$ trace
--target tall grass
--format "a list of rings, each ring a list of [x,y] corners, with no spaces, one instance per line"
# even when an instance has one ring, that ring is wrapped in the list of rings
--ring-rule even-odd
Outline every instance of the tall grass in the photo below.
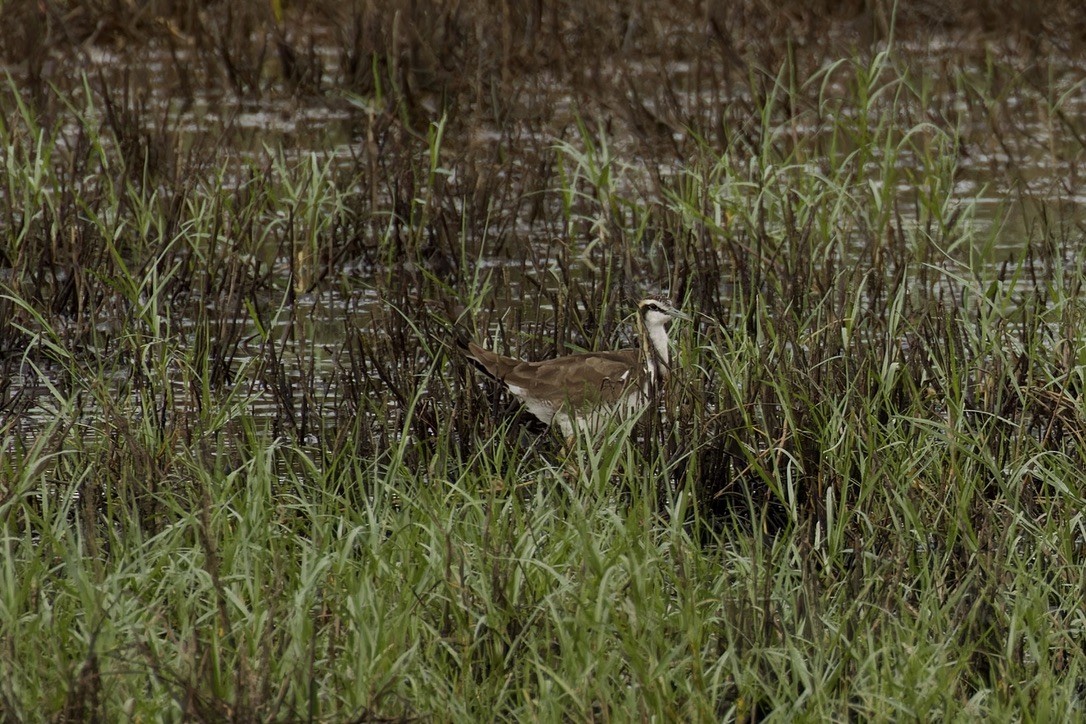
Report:
[[[588,68],[601,50],[552,19],[510,12],[476,50],[480,72],[454,80],[427,47],[472,48],[458,39],[480,8],[470,3],[444,17],[396,20],[397,53],[362,50],[387,20],[352,8],[341,60],[360,144],[338,155],[291,152],[275,143],[249,156],[230,153],[230,140],[187,139],[177,123],[102,88],[105,77],[52,91],[39,78],[5,88],[0,133],[0,262],[0,710],[5,720],[665,719],[669,720],[1067,718],[1079,714],[1083,677],[1084,363],[1078,213],[1026,188],[993,209],[972,155],[998,145],[1021,174],[1037,140],[1015,125],[1001,59],[942,84],[896,44],[814,63],[793,47],[723,63],[750,17],[710,18],[711,47],[683,73],[654,51],[658,26],[625,16],[598,44],[643,60],[644,79],[620,64],[621,95],[589,72],[543,104],[512,69]],[[531,358],[629,343],[630,303],[646,293],[671,293],[697,321],[676,328],[674,378],[660,409],[569,445],[539,428],[499,389],[477,379],[451,346],[457,324],[502,349]],[[196,34],[185,86],[218,67],[233,96],[319,94],[327,79],[282,20],[297,9],[273,4],[227,16],[193,13],[173,31]],[[1073,127],[1066,78],[1035,89],[1054,128]],[[1063,133],[1043,151],[1076,172],[1082,149]],[[99,28],[133,38],[160,27],[135,20]],[[961,108],[987,108],[985,135]],[[436,113],[423,103],[436,85],[448,93]],[[253,28],[278,29],[267,47]],[[547,114],[514,118],[526,106]]]

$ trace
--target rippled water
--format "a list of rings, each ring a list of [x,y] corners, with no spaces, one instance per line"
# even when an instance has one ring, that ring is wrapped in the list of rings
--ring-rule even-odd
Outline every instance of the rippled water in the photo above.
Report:
[[[918,63],[910,76],[916,84],[931,86],[928,107],[899,109],[959,138],[952,194],[970,210],[974,236],[993,235],[995,251],[988,260],[994,267],[1020,249],[1041,219],[1081,231],[1086,197],[1078,181],[1086,131],[1086,63],[1075,57],[1051,57],[1044,68],[1024,67],[1019,77],[990,78],[990,70],[978,64],[973,76],[944,76],[962,48],[930,41],[923,47],[903,47]],[[163,54],[115,78],[130,85],[147,110],[141,117],[175,131],[185,147],[213,141],[228,149],[223,155],[241,164],[271,153],[299,159],[312,156],[350,170],[369,142],[359,117],[367,114],[364,100],[335,95],[312,98],[236,100],[220,91],[204,90],[179,103],[173,87],[158,82],[173,59]],[[297,295],[292,315],[281,314],[273,335],[293,334],[296,344],[282,347],[287,358],[298,350],[303,355],[293,361],[300,366],[317,364],[318,376],[333,381],[348,316],[392,314],[382,303],[377,277],[389,268],[348,259],[338,267],[336,283],[321,291]],[[502,254],[475,260],[482,269],[500,270],[505,290],[551,285],[559,273],[594,274],[590,255],[574,255],[572,268],[558,270],[548,252],[555,241],[555,228],[542,228],[519,212],[495,207],[494,218],[513,213]],[[548,137],[545,127],[567,128],[580,111],[574,98],[552,88],[548,106],[555,115],[549,126],[529,119],[504,130],[480,125],[466,138],[447,138],[446,153],[451,160],[474,149],[502,146],[513,160],[502,173],[528,172],[535,159],[519,156],[515,144],[544,147],[570,138]],[[644,202],[660,201],[644,196],[653,172],[665,176],[683,171],[681,165],[650,168],[639,159],[639,143],[618,124],[608,142],[611,156],[621,168],[613,190]],[[7,395],[29,395],[39,399],[21,424],[33,429],[55,414],[47,382],[28,362],[8,382]],[[784,144],[834,133],[834,118],[811,109],[775,126],[771,136]],[[246,328],[246,343],[233,361],[239,369],[252,363],[258,333],[250,318],[225,321]],[[122,61],[115,54],[93,49],[88,53],[89,71],[110,78]],[[254,384],[247,405],[258,416],[273,416],[278,404]],[[859,177],[882,178],[883,149],[873,148],[867,167],[855,170]],[[271,259],[280,290],[290,287],[291,259]],[[823,97],[848,98],[856,89],[839,82],[826,82]],[[901,173],[892,196],[909,201],[915,192],[907,173]],[[671,66],[678,89],[695,85],[683,79],[695,69],[684,61]],[[973,87],[998,87],[999,106],[985,105]],[[893,161],[894,167],[907,172],[918,160],[904,147]],[[707,99],[680,93],[676,105],[696,111]],[[446,184],[472,183],[452,164]],[[914,218],[911,200],[898,209],[907,224]],[[855,139],[839,139],[840,153],[846,153]],[[111,378],[119,383],[126,379],[123,363]],[[671,138],[680,149],[687,139],[677,130]],[[335,75],[329,71],[321,82],[333,88]],[[1049,83],[1043,92],[1036,86],[1038,73]],[[647,96],[643,108],[656,111],[655,99]],[[583,252],[593,239],[573,239]],[[332,49],[317,50],[331,65]],[[823,159],[809,159],[814,173]],[[534,265],[514,260],[536,256]],[[845,103],[839,112],[856,113]],[[74,124],[66,135],[79,133]],[[178,334],[192,334],[183,326]]]

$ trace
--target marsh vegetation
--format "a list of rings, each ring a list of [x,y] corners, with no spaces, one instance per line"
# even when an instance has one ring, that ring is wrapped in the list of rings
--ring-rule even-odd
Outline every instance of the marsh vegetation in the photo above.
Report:
[[[1086,146],[1086,17],[1077,4],[925,3],[514,3],[8,2],[0,55],[6,69],[0,105],[0,720],[661,720],[1063,718],[1081,711],[1084,684],[1086,435],[1082,175]],[[498,349],[529,359],[628,344],[631,304],[664,293],[698,319],[675,334],[673,383],[658,413],[571,448],[536,427],[512,399],[474,376],[451,342],[457,323]]]

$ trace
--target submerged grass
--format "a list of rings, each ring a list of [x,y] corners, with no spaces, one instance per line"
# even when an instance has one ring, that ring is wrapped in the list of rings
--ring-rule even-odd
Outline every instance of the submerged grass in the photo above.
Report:
[[[399,53],[360,52],[384,20],[356,9],[341,59],[362,142],[347,159],[270,148],[237,158],[189,138],[170,120],[83,79],[74,92],[42,83],[43,58],[28,59],[29,90],[11,83],[2,99],[0,355],[0,710],[5,720],[612,720],[1064,718],[1079,715],[1086,677],[1082,510],[1086,488],[1081,216],[1029,187],[995,210],[984,187],[967,185],[969,155],[998,145],[1011,168],[1038,140],[1016,124],[1003,64],[937,84],[894,45],[817,64],[767,42],[766,57],[722,63],[748,17],[710,18],[709,61],[692,61],[704,94],[634,80],[598,105],[588,97],[609,84],[586,73],[571,93],[576,113],[517,122],[510,110],[537,102],[510,69],[547,73],[574,63],[557,50],[601,51],[546,18],[510,14],[502,27],[537,49],[533,56],[511,40],[479,48],[480,73],[445,83],[446,104],[427,120],[426,89],[444,78],[441,56],[422,52],[459,36],[476,5],[437,19],[408,19]],[[530,357],[625,343],[629,302],[666,289],[698,318],[675,333],[676,372],[663,410],[568,447],[535,429],[512,401],[475,378],[450,345],[456,323],[503,349]],[[234,94],[318,92],[325,80],[271,4],[222,17],[210,12],[162,20],[175,33],[195,33],[191,68],[171,45],[182,87],[218,66]],[[635,16],[599,43],[662,64]],[[272,8],[282,85],[266,77],[266,52],[250,30]],[[1066,119],[1067,79],[1036,89],[1050,119]],[[159,25],[119,19],[96,32],[157,36]],[[1082,143],[1042,151],[1075,175]],[[959,109],[986,108],[984,135]],[[475,122],[499,141],[471,141]]]

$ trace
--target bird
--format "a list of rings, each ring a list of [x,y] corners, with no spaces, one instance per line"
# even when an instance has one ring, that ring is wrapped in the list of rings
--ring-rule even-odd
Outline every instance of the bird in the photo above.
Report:
[[[468,339],[460,338],[458,344],[465,357],[485,374],[499,382],[539,420],[549,426],[556,420],[567,440],[574,438],[574,422],[587,423],[582,429],[596,431],[607,417],[641,412],[662,390],[670,371],[669,326],[673,319],[690,320],[689,316],[659,298],[645,298],[637,304],[637,319],[641,348],[581,353],[535,362],[505,356],[486,349]]]

